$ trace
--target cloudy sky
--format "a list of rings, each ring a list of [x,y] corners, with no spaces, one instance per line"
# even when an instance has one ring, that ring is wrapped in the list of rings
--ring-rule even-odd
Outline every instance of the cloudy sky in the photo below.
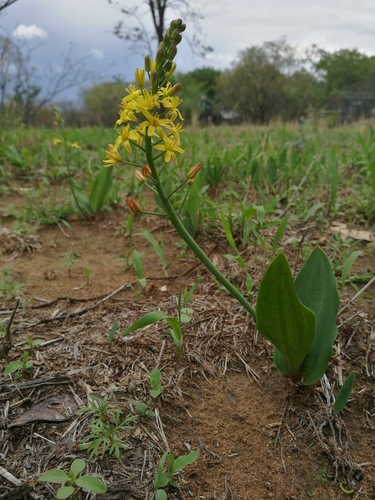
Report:
[[[355,48],[368,54],[375,54],[375,0],[194,0],[189,3],[193,8],[196,4],[202,16],[200,38],[203,44],[211,46],[214,50],[208,63],[216,69],[226,69],[235,60],[240,50],[285,36],[288,42],[301,48],[315,44],[330,51],[345,48]],[[124,17],[114,5],[105,0],[18,0],[0,15],[0,32],[25,41],[37,49],[33,51],[34,64],[58,72],[64,56],[69,50],[70,44],[74,44],[72,59],[85,58],[86,67],[96,72],[101,80],[110,80],[116,76],[132,80],[134,68],[142,64],[143,58],[112,33],[114,25]],[[183,42],[177,60],[179,71],[188,71],[208,64],[190,51],[187,44]],[[142,5],[142,0],[122,0],[123,5]],[[192,37],[194,30],[190,24],[186,32],[187,36]],[[170,11],[168,21],[178,16]],[[145,16],[144,21],[147,26],[151,26],[149,19]]]

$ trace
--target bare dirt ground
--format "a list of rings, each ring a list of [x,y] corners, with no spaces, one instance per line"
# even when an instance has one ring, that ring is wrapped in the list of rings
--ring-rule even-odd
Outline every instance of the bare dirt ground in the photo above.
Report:
[[[188,255],[174,261],[165,277],[158,257],[140,232],[140,220],[135,224],[134,245],[143,256],[143,268],[147,283],[145,294],[140,294],[133,268],[123,270],[130,241],[123,234],[126,212],[119,208],[92,221],[71,220],[72,230],[56,226],[40,227],[37,234],[42,250],[5,262],[12,253],[4,253],[2,265],[14,270],[16,278],[24,284],[22,292],[29,308],[18,311],[12,326],[12,347],[6,359],[0,359],[0,373],[10,361],[22,358],[26,335],[45,341],[32,352],[33,366],[17,381],[3,375],[0,381],[0,499],[35,498],[53,498],[57,487],[36,482],[41,473],[54,468],[68,469],[74,458],[88,456],[77,448],[88,432],[89,419],[76,410],[86,403],[91,391],[109,396],[112,406],[124,410],[124,415],[135,410],[129,401],[148,401],[149,373],[155,366],[161,370],[164,393],[151,404],[156,416],[138,418],[133,428],[121,436],[128,448],[118,459],[108,454],[88,460],[87,470],[104,480],[109,490],[98,499],[153,499],[153,483],[161,456],[167,448],[176,456],[199,449],[198,459],[177,475],[178,489],[168,489],[169,499],[235,500],[375,498],[375,439],[374,354],[368,342],[373,332],[372,289],[362,300],[347,308],[338,318],[339,334],[328,372],[322,383],[312,387],[296,386],[276,371],[272,363],[272,346],[257,334],[252,320],[228,294],[220,290],[202,266]],[[183,359],[179,359],[176,349],[162,322],[127,336],[118,334],[147,312],[159,308],[170,315],[176,314],[178,288],[193,285],[200,275],[204,278],[194,296],[192,321],[184,327]],[[224,238],[201,236],[197,240],[218,266],[239,286],[243,286],[244,277],[234,264],[224,259],[228,249]],[[340,416],[333,416],[332,397],[351,370],[357,374],[350,402]],[[244,256],[254,280],[255,292],[267,265],[267,257],[262,247],[248,249]],[[170,227],[155,226],[155,218],[141,223],[158,237],[161,227],[169,261],[181,251],[176,247],[177,237]],[[301,264],[300,250],[286,248],[285,252],[298,270]],[[14,300],[1,304],[0,319],[8,320],[14,305]],[[60,255],[65,252],[73,253],[77,259],[69,273]],[[345,305],[354,291],[350,287],[341,295],[341,306]],[[109,333],[115,321],[120,323],[113,342],[108,342]],[[93,275],[88,286],[85,282],[84,267]],[[91,498],[81,491],[74,498]]]

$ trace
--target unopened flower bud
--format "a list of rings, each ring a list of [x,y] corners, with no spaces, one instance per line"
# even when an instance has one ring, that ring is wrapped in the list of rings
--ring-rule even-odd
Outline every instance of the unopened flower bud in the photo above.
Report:
[[[144,64],[145,70],[146,72],[150,72],[151,70],[151,59],[150,55],[146,55],[145,57]]]
[[[146,179],[150,177],[152,173],[151,169],[147,164],[142,167],[142,173],[143,175]]]
[[[135,76],[136,82],[139,87],[143,87],[145,83],[145,70],[143,69],[139,69],[139,68],[135,70]]]
[[[158,82],[158,72],[156,70],[152,70],[150,73],[149,78],[150,76],[150,81],[151,87],[154,87]]]
[[[168,48],[167,54],[167,58],[172,61],[177,54],[177,47],[175,43]]]
[[[158,63],[162,62],[164,55],[164,53],[163,46],[160,47],[160,44],[155,58],[155,61]]]
[[[177,83],[169,90],[168,95],[169,97],[176,95],[182,87],[182,85],[181,83]]]
[[[188,185],[193,185],[194,183],[194,179],[188,179],[187,182]]]
[[[127,206],[128,206],[133,213],[138,214],[142,212],[141,206],[135,201],[131,199],[127,198],[126,201]]]
[[[175,71],[177,66],[175,62],[172,62],[170,66],[170,70],[166,70],[166,77],[169,78],[173,75]]]
[[[140,171],[136,170],[135,172],[135,176],[137,180],[140,184],[143,184],[146,180],[146,178]]]
[[[181,34],[178,33],[173,39],[173,42],[177,45],[182,41],[182,37]]]
[[[194,178],[201,168],[202,164],[201,162],[198,162],[195,166],[190,169],[188,173],[188,177],[190,180],[194,179]]]
[[[181,33],[185,31],[186,29],[186,25],[185,23],[181,23],[179,27],[179,32]]]
[[[168,47],[170,43],[170,38],[168,33],[167,31],[163,38],[163,45],[166,47]]]

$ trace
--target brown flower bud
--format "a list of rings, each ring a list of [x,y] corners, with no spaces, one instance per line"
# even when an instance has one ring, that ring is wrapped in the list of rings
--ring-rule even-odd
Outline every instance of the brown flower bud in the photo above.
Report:
[[[137,180],[140,184],[143,184],[146,180],[146,178],[140,171],[136,170],[135,172],[135,176]]]
[[[152,173],[151,169],[147,164],[142,167],[142,173],[143,175],[146,179],[150,177]]]
[[[131,199],[127,198],[126,201],[127,206],[128,206],[133,213],[138,214],[142,212],[141,206],[135,201]]]
[[[172,61],[177,54],[177,47],[175,43],[168,48],[167,54],[167,58]]]
[[[202,164],[201,162],[198,162],[195,166],[190,169],[188,173],[188,177],[190,180],[194,179],[194,178],[201,168]]]

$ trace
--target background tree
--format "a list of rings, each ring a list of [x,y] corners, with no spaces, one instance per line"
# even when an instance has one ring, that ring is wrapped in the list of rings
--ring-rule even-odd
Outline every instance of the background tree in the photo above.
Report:
[[[128,22],[120,21],[114,28],[114,34],[121,39],[131,42],[133,51],[139,51],[143,57],[145,53],[153,54],[158,44],[162,41],[166,27],[166,23],[174,18],[179,17],[183,18],[185,23],[193,26],[195,32],[200,33],[200,22],[202,18],[201,14],[196,10],[192,8],[187,0],[145,0],[132,5],[127,1],[125,5],[121,2],[113,0],[108,0],[109,4],[115,5],[119,8],[120,12],[126,16]],[[203,46],[198,38],[194,34],[191,40],[186,39],[194,51],[203,55],[213,50],[207,46]],[[151,17],[153,29],[151,33],[145,21],[146,17]]]
[[[125,94],[125,89],[128,84],[120,80],[112,82],[106,82],[95,85],[83,91],[81,95],[83,102],[83,108],[84,114],[88,123],[108,127],[113,127],[113,123],[117,120],[118,116],[119,105]]]
[[[203,67],[187,73],[179,73],[176,79],[182,84],[182,88],[178,95],[182,100],[180,108],[185,120],[190,121],[196,117],[201,124],[217,123],[220,119],[219,98],[219,93],[217,83],[220,76],[221,72],[209,67]]]
[[[274,42],[266,42],[261,46],[253,46],[240,52],[237,62],[233,63],[231,70],[224,71],[218,82],[223,109],[228,112],[235,113],[241,121],[249,121],[259,124],[266,124],[273,118],[279,116],[286,120],[298,119],[306,113],[310,102],[313,98],[315,79],[305,68],[305,58],[299,55],[296,48],[289,44],[283,38]]]
[[[335,111],[340,114],[343,120],[358,119],[361,115],[370,116],[371,110],[375,108],[375,56],[368,56],[355,49],[344,49],[330,53],[321,49],[317,49],[318,59],[315,63],[315,67],[321,80],[322,93],[327,107]]]

